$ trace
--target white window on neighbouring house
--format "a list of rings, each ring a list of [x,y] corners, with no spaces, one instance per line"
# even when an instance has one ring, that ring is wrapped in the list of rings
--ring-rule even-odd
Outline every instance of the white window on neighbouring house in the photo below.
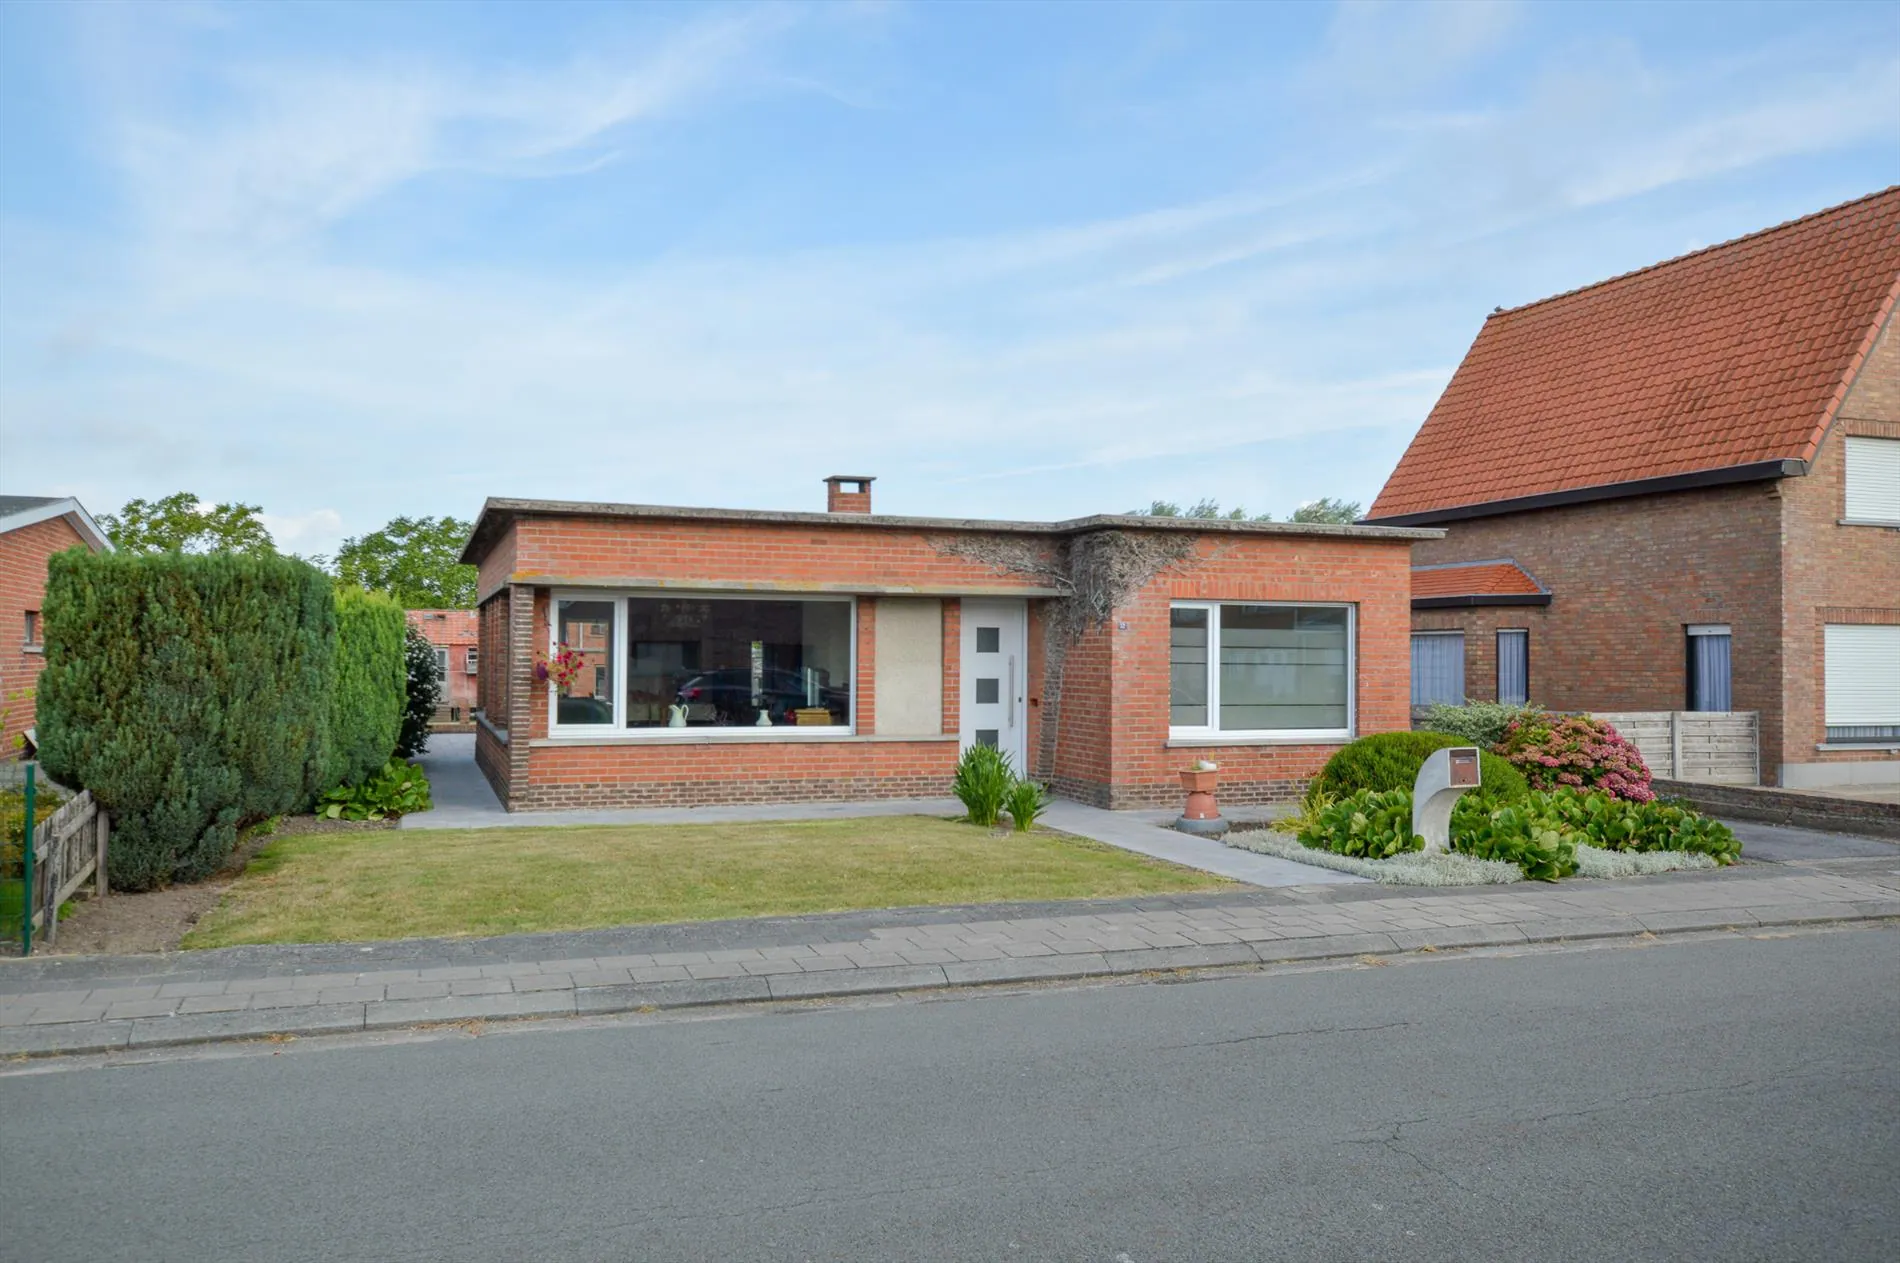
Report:
[[[1839,625],[1831,624],[1824,627],[1824,700],[1826,735],[1828,742],[1900,742],[1900,625]]]
[[[479,652],[477,647],[466,647],[465,652],[465,674],[474,675],[479,674]]]
[[[1465,641],[1463,631],[1444,632],[1414,632],[1411,639],[1411,705],[1418,707],[1439,703],[1461,706],[1465,700]]]
[[[1844,517],[1851,522],[1900,523],[1900,439],[1848,436],[1844,441],[1846,475]]]
[[[1171,736],[1188,738],[1221,737],[1328,740],[1351,736],[1354,720],[1354,608],[1350,605],[1183,602],[1171,610],[1170,675]]]
[[[1527,629],[1500,629],[1496,636],[1497,662],[1497,701],[1508,705],[1524,705],[1528,700],[1528,649],[1529,633]]]
[[[445,648],[436,648],[434,651],[436,662],[438,681],[446,681],[449,673],[449,651]]]
[[[1731,628],[1727,625],[1688,625],[1687,630],[1687,668],[1686,709],[1692,711],[1725,712],[1732,709],[1731,682]]]

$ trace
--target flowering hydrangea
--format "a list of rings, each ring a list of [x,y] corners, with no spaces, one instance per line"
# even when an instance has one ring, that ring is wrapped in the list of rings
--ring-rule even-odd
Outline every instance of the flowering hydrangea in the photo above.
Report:
[[[1518,768],[1534,789],[1548,790],[1564,786],[1602,790],[1617,798],[1635,802],[1652,802],[1651,774],[1638,749],[1607,723],[1587,716],[1528,715],[1510,723],[1495,750]]]

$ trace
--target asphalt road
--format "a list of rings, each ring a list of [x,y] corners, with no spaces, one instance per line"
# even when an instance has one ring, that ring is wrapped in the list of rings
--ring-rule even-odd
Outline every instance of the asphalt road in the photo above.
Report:
[[[232,1055],[0,1076],[0,1259],[17,1260],[899,1260],[1844,1260],[1900,1259],[1900,928],[1409,961],[1178,984],[1140,984],[538,1031]]]

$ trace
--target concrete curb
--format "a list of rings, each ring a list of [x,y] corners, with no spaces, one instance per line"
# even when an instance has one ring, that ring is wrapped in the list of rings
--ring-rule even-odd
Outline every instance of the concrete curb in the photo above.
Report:
[[[325,1004],[269,1009],[0,1027],[0,1057],[15,1059],[408,1028],[466,1022],[608,1015],[746,1003],[816,1000],[875,994],[1256,966],[1412,952],[1781,926],[1900,921],[1900,898],[1822,907],[1727,908],[1678,913],[1529,920],[1518,923],[1277,939],[1255,942],[1012,958],[931,965],[895,965],[801,973],[578,987],[561,990]]]

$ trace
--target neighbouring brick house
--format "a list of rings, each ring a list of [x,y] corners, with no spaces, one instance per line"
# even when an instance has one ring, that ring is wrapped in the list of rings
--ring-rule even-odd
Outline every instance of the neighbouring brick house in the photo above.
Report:
[[[477,684],[480,654],[477,611],[462,609],[420,609],[405,611],[409,624],[419,630],[435,648],[442,688],[432,729],[436,731],[473,731],[472,713],[477,704]]]
[[[1900,339],[1891,319],[1900,283],[1900,187],[1771,229],[1491,317],[1366,517],[1372,524],[1445,526],[1446,537],[1416,546],[1413,597],[1415,701],[1524,695],[1551,708],[1611,711],[1758,711],[1762,781],[1791,787],[1900,782]]]
[[[964,746],[994,743],[1059,793],[1114,808],[1179,803],[1178,771],[1203,756],[1221,763],[1223,797],[1236,803],[1288,799],[1352,735],[1407,726],[1409,547],[1437,530],[1220,522],[1109,516],[1048,524],[872,515],[868,478],[830,478],[829,512],[774,512],[492,499],[483,506],[462,559],[480,568],[478,762],[510,809],[942,796]],[[571,676],[563,693],[542,672]]]
[[[97,551],[110,551],[112,546],[100,528],[76,498],[0,496],[0,709],[0,759],[14,758],[19,748],[15,740],[33,726],[32,692],[44,662],[39,615],[47,577],[47,560],[53,554],[81,544]]]

